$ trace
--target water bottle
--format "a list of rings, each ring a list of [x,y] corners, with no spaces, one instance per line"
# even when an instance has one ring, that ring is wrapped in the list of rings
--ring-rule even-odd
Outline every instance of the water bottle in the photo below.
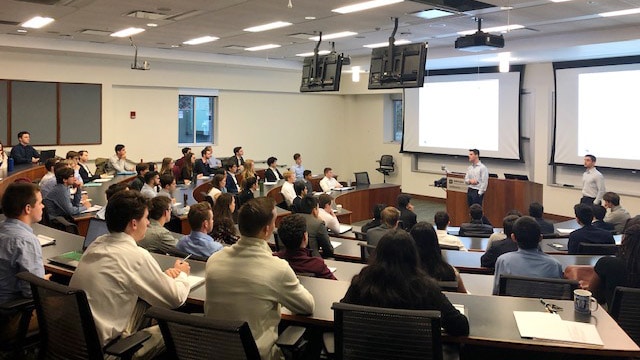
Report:
[[[188,195],[187,194],[183,194],[183,206],[187,206]]]
[[[259,188],[260,196],[264,196],[264,181],[260,180],[262,181],[259,181]]]
[[[7,168],[9,172],[13,171],[14,169],[14,159],[10,157],[9,159],[8,157],[8,163]]]

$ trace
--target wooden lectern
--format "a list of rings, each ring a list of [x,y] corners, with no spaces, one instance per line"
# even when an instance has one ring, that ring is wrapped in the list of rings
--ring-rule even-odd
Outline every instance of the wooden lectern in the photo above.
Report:
[[[531,181],[489,178],[489,184],[483,200],[483,207],[485,216],[490,220],[494,227],[502,227],[502,221],[508,211],[516,209],[527,216],[530,203],[535,202],[543,203],[543,192],[542,185]],[[457,226],[470,220],[467,202],[467,186],[464,182],[464,174],[451,173],[447,175],[447,193],[446,206],[452,226]]]

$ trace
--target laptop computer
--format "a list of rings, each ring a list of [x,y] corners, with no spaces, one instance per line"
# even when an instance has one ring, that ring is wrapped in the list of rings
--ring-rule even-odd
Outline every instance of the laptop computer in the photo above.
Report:
[[[39,162],[43,164],[49,159],[55,157],[56,150],[54,149],[52,150],[42,150],[40,151],[40,155]]]
[[[82,254],[97,237],[109,233],[106,225],[106,221],[95,218],[91,218],[89,224],[88,229],[83,244],[82,251],[70,251],[48,259],[48,261],[57,265],[61,265],[75,269],[78,265]]]

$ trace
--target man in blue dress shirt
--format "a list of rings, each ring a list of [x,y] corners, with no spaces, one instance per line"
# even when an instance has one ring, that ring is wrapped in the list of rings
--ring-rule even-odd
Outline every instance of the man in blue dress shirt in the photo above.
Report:
[[[206,202],[202,202],[191,206],[187,217],[192,230],[190,234],[185,236],[180,239],[176,246],[181,251],[190,254],[206,257],[210,256],[223,248],[221,243],[214,241],[212,237],[207,234],[212,231],[213,225],[213,214],[210,204]]]

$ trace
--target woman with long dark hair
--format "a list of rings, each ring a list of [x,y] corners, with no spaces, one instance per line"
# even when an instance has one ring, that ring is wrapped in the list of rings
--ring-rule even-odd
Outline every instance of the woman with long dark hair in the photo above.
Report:
[[[214,175],[212,182],[211,180],[212,187],[208,193],[208,195],[212,197],[215,201],[222,193],[226,193],[226,175],[222,174],[218,174]]]
[[[213,209],[213,215],[214,221],[213,228],[210,234],[215,241],[226,244],[234,244],[239,239],[233,219],[233,214],[235,210],[235,197],[231,194],[225,193],[219,195],[214,204]]]
[[[442,257],[441,250],[438,241],[437,234],[434,229],[432,224],[425,222],[419,222],[412,228],[410,233],[416,244],[420,261],[420,266],[426,273],[437,281],[442,290],[462,292],[466,292],[463,282],[456,269],[445,261]]]
[[[368,266],[362,269],[360,273],[353,278],[350,286],[342,302],[361,305],[388,308],[418,310],[437,310],[441,311],[442,326],[449,335],[457,336],[468,335],[469,331],[469,324],[467,318],[457,310],[453,306],[440,290],[436,282],[425,273],[419,266],[419,260],[415,242],[408,233],[402,230],[391,230],[381,238],[377,246],[375,255]]]

